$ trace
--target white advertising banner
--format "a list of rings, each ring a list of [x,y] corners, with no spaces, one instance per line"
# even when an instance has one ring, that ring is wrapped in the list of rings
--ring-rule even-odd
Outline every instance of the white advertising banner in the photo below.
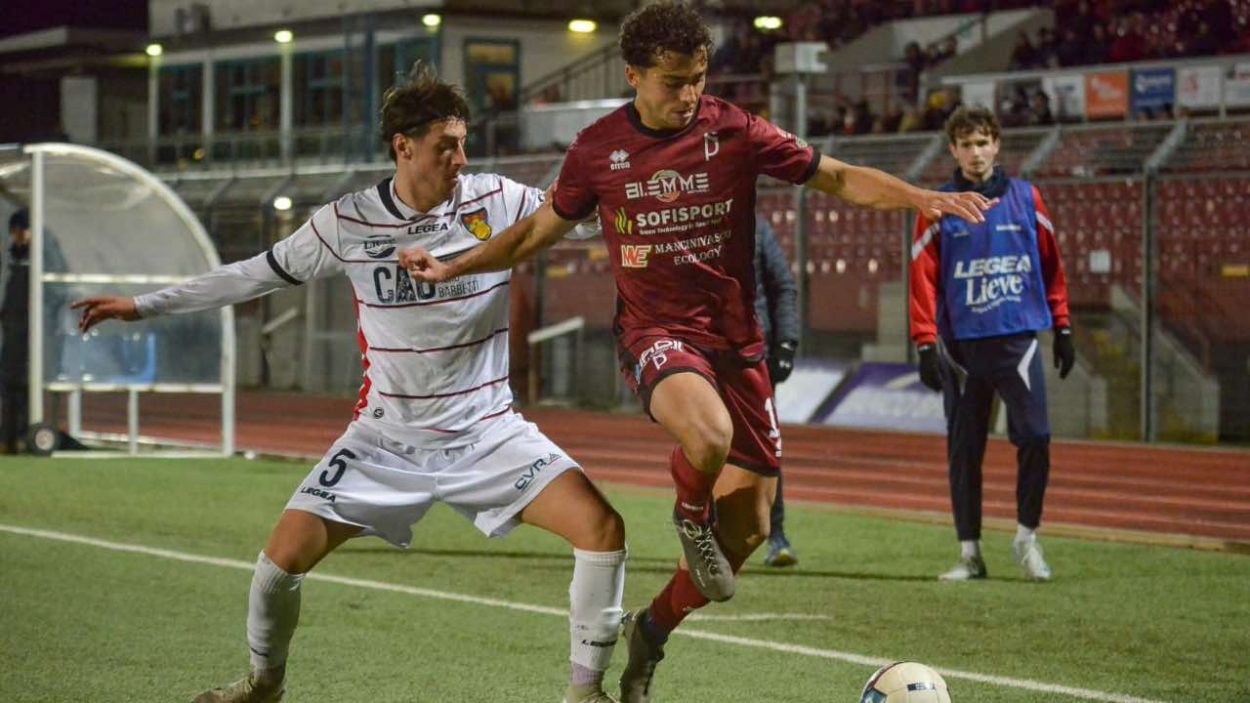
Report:
[[[1201,66],[1199,67],[1178,68],[1176,84],[1177,103],[1181,106],[1192,108],[1209,108],[1218,107],[1220,101],[1222,70],[1219,66]]]
[[[1083,75],[1077,74],[1043,78],[1043,91],[1047,94],[1055,117],[1062,121],[1083,119],[1085,112],[1085,87]]]
[[[1231,68],[1225,78],[1224,92],[1226,105],[1233,107],[1241,107],[1250,106],[1250,63],[1238,63]]]
[[[961,100],[965,106],[981,106],[992,110],[996,108],[995,101],[995,82],[989,81],[987,82],[971,82],[963,84]]]

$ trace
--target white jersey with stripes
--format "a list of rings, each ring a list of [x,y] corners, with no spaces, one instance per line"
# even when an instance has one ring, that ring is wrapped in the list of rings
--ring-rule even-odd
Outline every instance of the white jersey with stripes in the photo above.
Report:
[[[509,385],[509,271],[472,274],[437,284],[415,284],[398,264],[398,250],[419,244],[440,258],[453,257],[482,243],[540,207],[544,192],[494,174],[462,174],[451,198],[427,212],[417,212],[399,200],[390,177],[371,188],[344,196],[318,210],[304,225],[263,254],[218,269],[185,283],[135,298],[140,316],[208,309],[253,298],[276,289],[339,273],[346,274],[352,283],[357,311],[357,335],[364,371],[354,418],[393,439],[415,446],[460,446],[473,442],[493,420],[509,413],[513,398]]]

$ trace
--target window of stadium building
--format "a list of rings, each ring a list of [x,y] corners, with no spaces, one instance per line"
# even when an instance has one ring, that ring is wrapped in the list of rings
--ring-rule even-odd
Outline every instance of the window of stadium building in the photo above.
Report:
[[[342,49],[298,54],[293,65],[295,90],[294,123],[298,126],[319,126],[341,124],[343,116],[343,104],[344,58]]]
[[[160,69],[158,82],[159,90],[159,132],[162,136],[193,133],[198,133],[201,128],[201,106],[202,65],[196,64],[164,66]]]
[[[406,75],[417,60],[438,68],[439,46],[437,38],[427,37],[397,41],[395,44],[381,45],[378,51],[378,66],[379,96]]]
[[[224,131],[253,131],[276,130],[279,126],[279,106],[281,66],[279,57],[224,62],[216,66],[217,126]]]

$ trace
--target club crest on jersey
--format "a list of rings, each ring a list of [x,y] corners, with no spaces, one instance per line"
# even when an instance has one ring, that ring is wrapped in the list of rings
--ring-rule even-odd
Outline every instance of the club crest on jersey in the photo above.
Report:
[[[490,238],[493,231],[488,222],[487,215],[485,208],[480,209],[459,215],[459,220],[461,225],[478,239],[484,241]]]
[[[371,258],[376,259],[380,259],[388,257],[393,254],[396,248],[395,240],[391,237],[386,235],[374,235],[365,239],[363,247],[366,255]]]

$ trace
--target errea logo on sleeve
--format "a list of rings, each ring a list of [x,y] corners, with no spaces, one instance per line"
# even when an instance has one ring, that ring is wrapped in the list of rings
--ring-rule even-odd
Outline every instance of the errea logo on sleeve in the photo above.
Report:
[[[609,156],[610,162],[610,170],[615,171],[627,169],[631,167],[629,160],[629,153],[621,149],[613,151]]]

